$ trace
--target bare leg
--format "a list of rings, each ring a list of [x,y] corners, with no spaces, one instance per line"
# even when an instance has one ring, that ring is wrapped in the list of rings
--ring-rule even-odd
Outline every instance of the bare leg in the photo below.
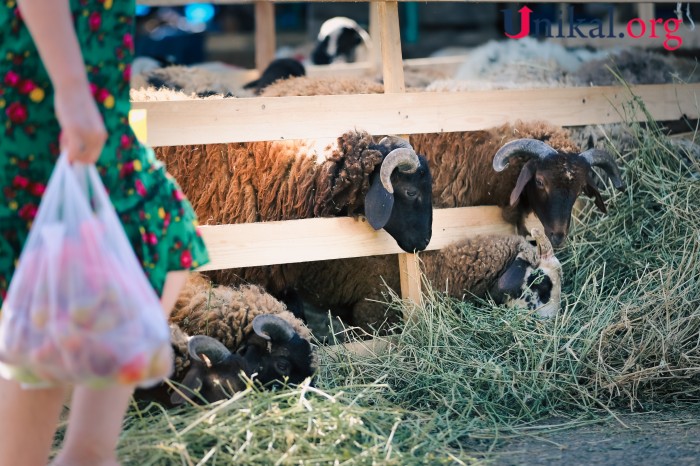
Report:
[[[37,389],[23,390],[17,382],[0,379],[0,442],[0,465],[45,466],[47,462],[65,395],[65,388]]]
[[[115,452],[122,426],[123,419],[134,387],[116,386],[100,390],[78,387],[74,390],[65,441],[62,449],[52,464],[56,466],[106,466],[118,465]],[[188,272],[171,272],[167,276],[161,300],[165,313],[169,314],[188,276]],[[14,462],[6,464],[23,464]]]

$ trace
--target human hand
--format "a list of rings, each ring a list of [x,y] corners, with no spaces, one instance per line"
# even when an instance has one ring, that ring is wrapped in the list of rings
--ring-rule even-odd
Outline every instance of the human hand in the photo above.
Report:
[[[87,164],[94,164],[99,158],[107,138],[107,134],[102,117],[92,96],[88,83],[84,83],[65,86],[55,88],[55,111],[61,130],[60,144],[62,151],[67,151],[68,157],[71,162],[79,162]]]

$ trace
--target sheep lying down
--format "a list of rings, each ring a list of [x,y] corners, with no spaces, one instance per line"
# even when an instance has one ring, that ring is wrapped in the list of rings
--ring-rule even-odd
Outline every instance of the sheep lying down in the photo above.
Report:
[[[457,242],[441,250],[420,253],[423,273],[434,288],[445,292],[456,299],[466,300],[491,296],[495,302],[536,312],[543,317],[555,317],[560,307],[562,270],[549,240],[541,229],[533,228],[531,233],[536,244],[531,244],[525,237],[517,235],[478,236]],[[304,268],[296,291],[303,304],[303,317],[318,340],[337,338],[343,340],[338,318],[347,326],[355,326],[367,332],[377,329],[385,331],[402,318],[386,307],[386,287],[400,294],[400,282],[398,261],[394,255],[347,259],[340,261],[315,262],[295,265]],[[319,293],[315,290],[332,287],[333,293]],[[328,312],[334,317],[329,320]]]
[[[170,319],[171,329],[171,341],[175,354],[175,363],[172,379],[175,390],[165,383],[150,389],[136,391],[135,398],[144,401],[156,401],[165,406],[175,406],[185,403],[188,399],[198,403],[219,401],[246,387],[241,372],[264,388],[273,388],[283,383],[298,384],[314,374],[318,366],[309,329],[280,302],[257,286],[225,287],[213,287],[201,275],[193,274],[179,298]]]

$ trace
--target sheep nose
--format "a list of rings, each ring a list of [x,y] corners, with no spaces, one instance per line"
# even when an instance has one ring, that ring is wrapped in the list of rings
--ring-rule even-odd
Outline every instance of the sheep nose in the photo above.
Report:
[[[556,248],[561,247],[564,243],[566,239],[566,234],[564,233],[559,232],[555,233],[551,233],[549,236],[550,241],[552,244],[552,246]]]

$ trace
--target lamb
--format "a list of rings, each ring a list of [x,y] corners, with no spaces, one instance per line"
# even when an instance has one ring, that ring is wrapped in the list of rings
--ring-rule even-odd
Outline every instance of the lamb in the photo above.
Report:
[[[423,274],[434,287],[443,289],[447,294],[457,299],[466,300],[491,296],[496,303],[534,311],[543,317],[554,317],[560,308],[562,270],[551,244],[541,230],[534,228],[531,233],[538,245],[532,245],[521,235],[483,235],[459,241],[439,251],[428,251],[420,253]],[[323,315],[330,309],[346,323],[368,332],[375,330],[388,331],[399,322],[400,316],[386,308],[384,294],[388,288],[397,294],[400,290],[399,265],[393,256],[374,256],[319,263],[299,264],[303,268],[296,283],[298,292],[304,304],[304,318],[308,321],[319,322],[318,314]],[[327,321],[321,327],[311,328],[314,335],[328,334]]]
[[[180,405],[189,399],[195,402],[214,402],[225,398],[234,392],[246,388],[241,373],[258,382],[261,386],[269,388],[283,383],[298,384],[315,373],[318,364],[313,348],[310,331],[284,305],[258,287],[250,285],[237,288],[212,286],[202,275],[193,274],[178,300],[170,319],[172,344],[176,357],[172,380],[181,387],[174,391],[166,384],[136,392],[136,398],[143,401],[157,401],[166,406]]]

